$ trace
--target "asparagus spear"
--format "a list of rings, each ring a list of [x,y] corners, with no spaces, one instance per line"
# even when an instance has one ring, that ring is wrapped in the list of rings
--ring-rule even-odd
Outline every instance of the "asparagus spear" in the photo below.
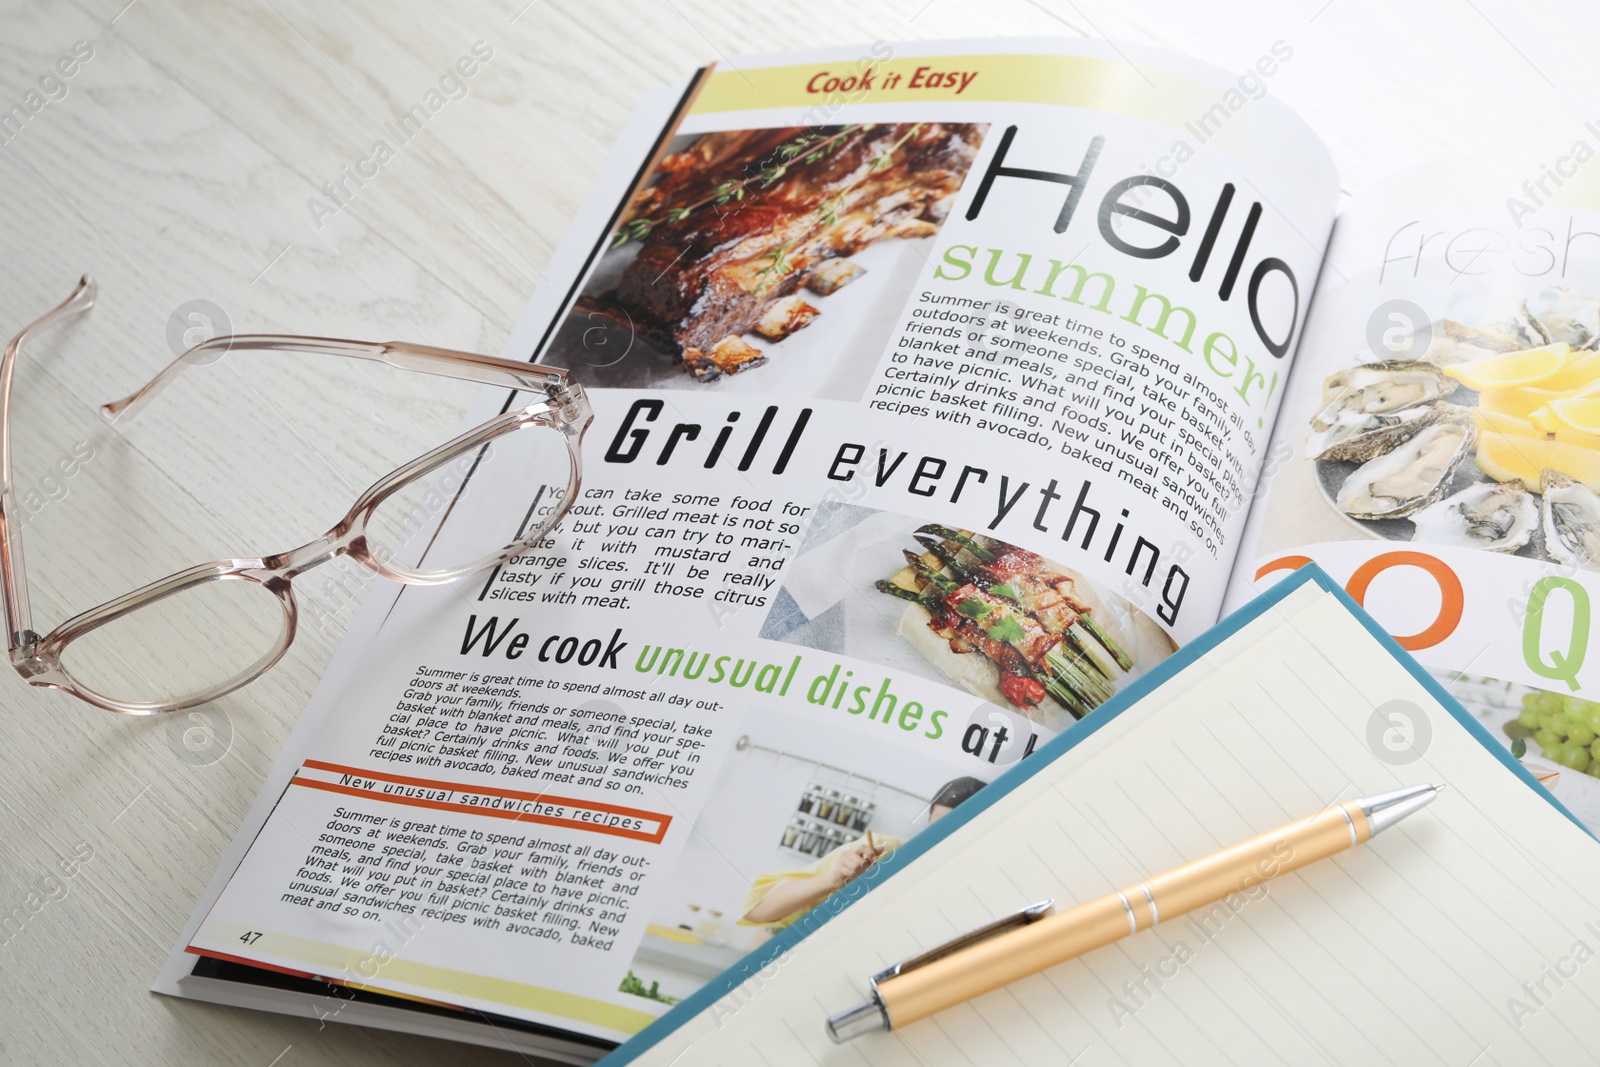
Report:
[[[920,555],[904,549],[902,554],[910,566],[941,595],[947,595],[955,591],[960,585],[931,565]]]
[[[979,584],[984,577],[961,563],[954,552],[947,549],[944,544],[931,538],[917,536],[916,540],[959,578],[964,581]]]
[[[1065,708],[1076,719],[1081,719],[1092,710],[1096,705],[1086,703],[1068,688],[1052,679],[1044,682],[1046,689],[1050,696]]]
[[[939,524],[928,524],[916,530],[917,534],[927,534],[959,544],[981,561],[987,563],[996,561],[995,554],[971,535],[959,530]]]
[[[929,599],[919,593],[905,589],[887,580],[879,579],[874,584],[876,589],[880,592],[916,603],[926,608],[930,606]]]
[[[1080,616],[1080,620],[1068,629],[1067,636],[1073,647],[1108,680],[1116,679],[1124,673],[1119,664],[1109,652],[1092,635],[1081,623],[1086,616]]]
[[[1132,657],[1094,620],[1090,614],[1081,614],[1080,620],[1097,641],[1115,660],[1118,665],[1125,671],[1132,670],[1134,663]]]
[[[1091,700],[1092,707],[1102,703],[1114,694],[1112,687],[1098,674],[1086,669],[1072,659],[1070,651],[1063,645],[1058,645],[1046,653],[1042,666],[1056,677],[1071,685],[1073,689]]]

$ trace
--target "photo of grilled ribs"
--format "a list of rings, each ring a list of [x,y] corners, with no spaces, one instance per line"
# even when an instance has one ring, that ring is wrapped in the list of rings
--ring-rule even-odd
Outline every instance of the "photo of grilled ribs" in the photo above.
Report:
[[[607,291],[587,293],[578,311],[585,316],[599,314],[623,324],[649,347],[677,359],[682,370],[702,382],[761,366],[770,355],[751,341],[780,342],[811,323],[821,312],[814,302],[861,278],[865,269],[847,258],[882,240],[932,236],[945,216],[980,147],[986,125],[931,122],[761,129],[709,133],[678,143],[624,211],[613,238],[611,256],[633,255]]]

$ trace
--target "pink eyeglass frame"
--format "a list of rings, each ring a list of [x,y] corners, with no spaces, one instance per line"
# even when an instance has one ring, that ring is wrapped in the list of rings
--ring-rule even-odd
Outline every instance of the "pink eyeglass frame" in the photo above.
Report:
[[[200,355],[240,350],[299,352],[372,360],[397,368],[537,393],[541,401],[507,410],[384,475],[363,492],[345,516],[323,535],[297,548],[259,558],[214,560],[181,570],[72,617],[43,637],[33,631],[13,481],[10,408],[14,369],[21,347],[35,333],[89,311],[95,301],[96,283],[86,274],[68,299],[27,326],[12,339],[0,357],[0,579],[10,664],[31,685],[59,689],[107,711],[133,715],[161,714],[206,703],[246,685],[276,664],[296,637],[298,612],[291,585],[297,576],[342,554],[387,579],[406,584],[437,585],[482,572],[529,548],[553,528],[576,498],[581,486],[581,441],[594,416],[581,386],[567,381],[564,370],[476,354],[411,344],[286,335],[224,335],[192,346],[134,393],[99,408],[107,421],[132,417]],[[559,506],[499,553],[457,568],[422,571],[375,553],[366,540],[366,527],[375,509],[401,487],[509,433],[534,424],[562,432],[569,456],[568,488]],[[204,582],[239,579],[259,584],[275,594],[285,617],[278,641],[261,659],[224,682],[170,702],[131,702],[107,697],[80,684],[61,663],[61,652],[75,639],[143,607]]]

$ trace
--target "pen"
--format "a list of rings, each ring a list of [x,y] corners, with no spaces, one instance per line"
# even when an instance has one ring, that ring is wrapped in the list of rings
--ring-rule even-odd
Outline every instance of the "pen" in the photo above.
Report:
[[[870,1001],[826,1020],[828,1035],[838,1044],[873,1031],[895,1029],[1143,930],[1366,841],[1431,802],[1445,786],[1424,784],[1343,803],[1054,915],[1052,901],[1038,903],[872,976]]]

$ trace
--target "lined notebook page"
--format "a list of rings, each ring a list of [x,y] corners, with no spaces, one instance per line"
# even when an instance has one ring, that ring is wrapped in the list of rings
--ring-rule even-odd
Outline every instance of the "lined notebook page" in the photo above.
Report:
[[[1600,1041],[1600,846],[1497,761],[1331,596],[1309,586],[1243,630],[1057,761],[638,1059],[645,1064],[973,1064],[1324,1063],[1465,1065],[1593,1062]],[[1371,843],[1273,881],[1255,898],[1167,923],[908,1027],[836,1047],[823,1036],[823,1018],[864,1000],[868,974],[1042,897],[1067,907],[1348,798],[1426,781],[1450,784],[1442,798]],[[1384,761],[1367,744],[1368,720],[1378,704],[1409,699],[1427,719],[1432,736],[1424,755],[1403,767]]]

